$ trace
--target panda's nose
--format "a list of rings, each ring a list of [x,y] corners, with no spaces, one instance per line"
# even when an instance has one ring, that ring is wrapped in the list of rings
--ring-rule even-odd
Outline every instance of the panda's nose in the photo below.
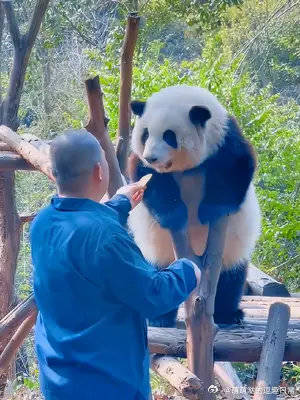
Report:
[[[145,157],[145,160],[150,164],[151,164],[157,161],[157,158],[153,157]]]

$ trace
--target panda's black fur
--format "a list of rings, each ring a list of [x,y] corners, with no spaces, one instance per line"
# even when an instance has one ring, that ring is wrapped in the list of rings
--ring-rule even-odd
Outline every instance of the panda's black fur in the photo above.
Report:
[[[198,219],[202,225],[206,225],[222,216],[237,213],[244,201],[247,191],[252,180],[256,165],[255,157],[252,147],[242,134],[234,118],[228,116],[224,139],[216,151],[198,165],[193,168],[182,171],[183,176],[200,174],[205,177],[204,184],[204,195],[198,204]],[[188,216],[187,207],[181,197],[181,191],[173,171],[161,173],[150,167],[151,161],[146,165],[139,157],[133,156],[131,168],[131,180],[136,181],[146,174],[153,174],[145,192],[143,202],[152,216],[162,228],[172,231],[181,230],[187,226]],[[221,272],[217,290],[214,319],[216,323],[239,323],[243,317],[243,313],[238,307],[245,283],[248,263],[248,259],[243,259]],[[177,310],[174,311],[156,321],[151,321],[151,325],[160,326],[174,326]],[[202,112],[198,114],[193,106],[189,116],[193,123],[198,123],[205,127],[205,122],[210,116],[206,115],[201,119]],[[172,148],[177,148],[176,135],[171,132],[164,132],[163,138]],[[137,111],[137,102],[131,107],[141,115],[145,109],[140,105]],[[145,129],[141,140],[145,143],[149,136],[149,132]],[[192,121],[198,117],[199,121]]]

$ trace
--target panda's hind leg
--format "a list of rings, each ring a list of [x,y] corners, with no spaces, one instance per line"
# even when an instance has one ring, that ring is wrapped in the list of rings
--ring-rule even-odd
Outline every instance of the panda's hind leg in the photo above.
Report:
[[[158,317],[154,320],[149,320],[148,322],[149,326],[156,327],[175,327],[176,325],[176,320],[178,309],[177,307],[175,310],[173,310],[166,314],[162,315]]]
[[[243,319],[243,311],[239,307],[239,303],[243,294],[247,272],[248,262],[244,261],[230,268],[223,269],[219,279],[215,301],[214,321],[218,324],[239,324]]]

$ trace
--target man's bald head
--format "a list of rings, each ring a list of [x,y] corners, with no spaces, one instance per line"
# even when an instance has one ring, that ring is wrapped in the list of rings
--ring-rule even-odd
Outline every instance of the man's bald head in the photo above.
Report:
[[[55,138],[52,142],[50,148],[50,152],[53,174],[56,179],[57,185],[60,191],[65,192],[71,192],[82,189],[86,182],[88,177],[91,175],[95,166],[103,161],[102,159],[104,156],[99,143],[93,135],[83,129],[81,130],[71,130]]]

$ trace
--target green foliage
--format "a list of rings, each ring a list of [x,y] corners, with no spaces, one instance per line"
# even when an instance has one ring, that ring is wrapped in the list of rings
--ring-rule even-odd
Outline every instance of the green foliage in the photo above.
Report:
[[[293,363],[285,363],[287,364],[283,365],[282,371],[283,379],[290,384],[294,385],[298,383],[300,383],[300,366],[297,365]]]

